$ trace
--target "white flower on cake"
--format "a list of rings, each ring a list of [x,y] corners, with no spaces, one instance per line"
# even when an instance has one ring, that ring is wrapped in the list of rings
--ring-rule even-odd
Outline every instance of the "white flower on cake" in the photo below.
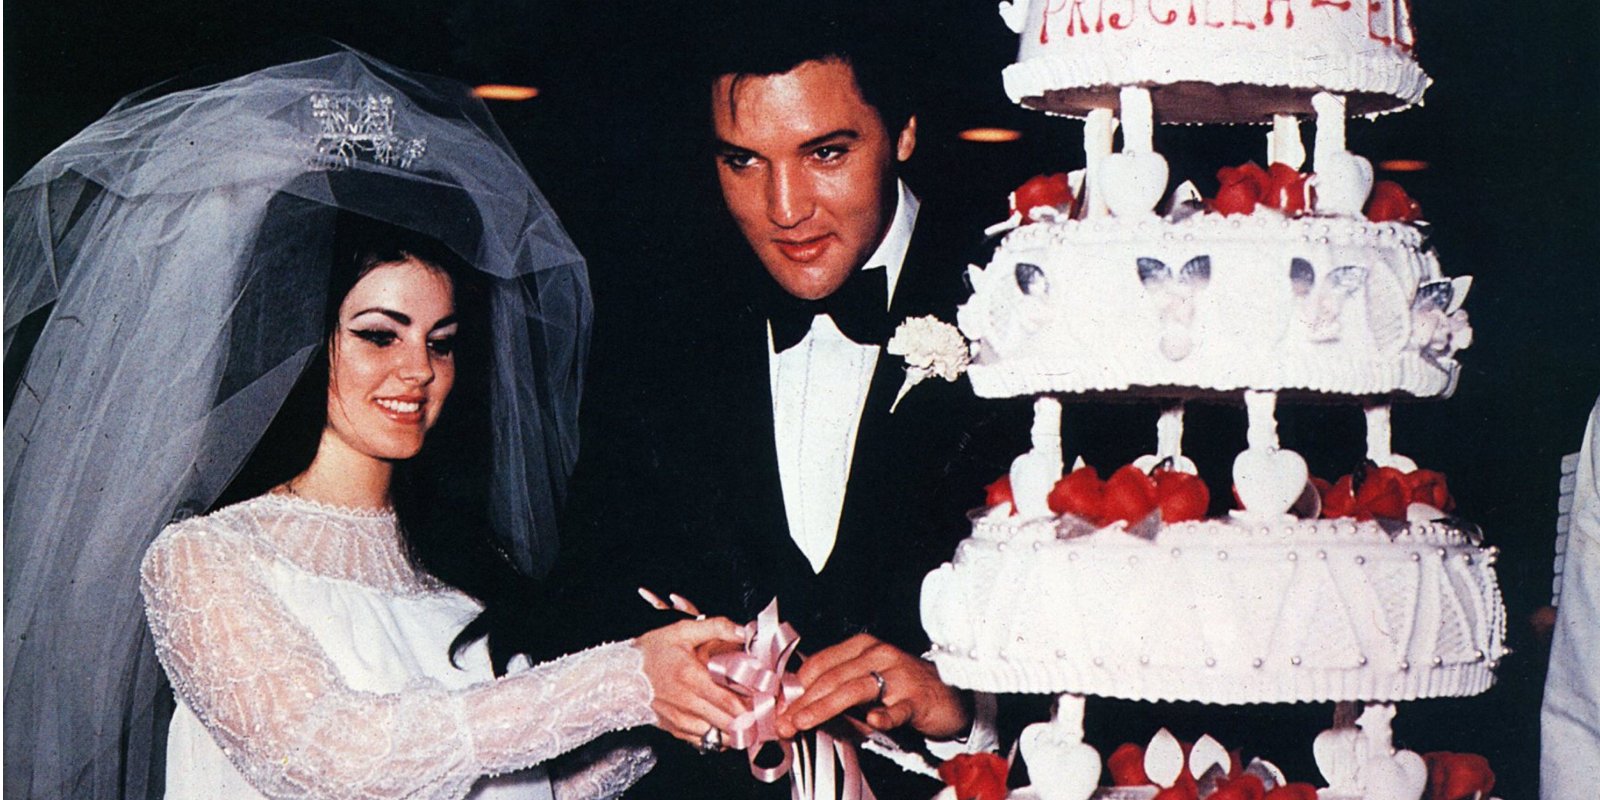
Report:
[[[904,357],[907,363],[905,379],[891,407],[891,414],[913,386],[936,375],[949,382],[955,382],[968,366],[970,358],[967,342],[955,327],[930,315],[910,318],[902,321],[886,344],[887,353]]]
[[[1413,300],[1411,344],[1427,355],[1447,358],[1471,345],[1472,331],[1467,313],[1461,306],[1471,286],[1471,276],[1462,276],[1456,278],[1430,281],[1420,286]]]

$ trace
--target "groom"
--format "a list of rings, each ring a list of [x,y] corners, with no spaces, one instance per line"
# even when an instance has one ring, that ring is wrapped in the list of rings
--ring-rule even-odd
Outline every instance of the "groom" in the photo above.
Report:
[[[992,712],[971,695],[945,685],[922,655],[929,643],[919,624],[918,597],[924,575],[950,557],[969,527],[964,512],[983,503],[983,486],[1005,472],[1009,456],[1025,449],[1021,431],[996,429],[1027,416],[974,398],[969,385],[932,379],[917,385],[890,411],[905,378],[904,361],[883,351],[898,321],[928,314],[951,323],[965,292],[961,275],[980,228],[924,205],[897,176],[917,146],[917,126],[894,54],[856,25],[811,20],[792,26],[774,20],[725,37],[706,85],[720,195],[744,243],[718,271],[726,304],[710,291],[682,302],[691,309],[658,338],[687,345],[678,353],[654,356],[662,384],[639,391],[654,416],[626,451],[635,454],[614,471],[629,474],[628,508],[649,518],[627,527],[637,532],[604,566],[661,594],[681,593],[706,612],[749,621],[773,598],[801,638],[804,665],[793,663],[805,692],[778,721],[781,735],[848,724],[841,714],[943,757],[992,745]],[[701,759],[680,743],[657,749],[663,762],[637,790],[644,797],[784,795],[787,781],[771,787],[756,783],[739,752]],[[930,796],[939,785],[864,754],[869,779],[880,797]]]

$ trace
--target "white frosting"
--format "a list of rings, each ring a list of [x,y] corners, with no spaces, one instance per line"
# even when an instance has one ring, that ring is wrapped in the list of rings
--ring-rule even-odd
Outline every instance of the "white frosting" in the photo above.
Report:
[[[1413,56],[1414,35],[1405,0],[1317,2],[1310,0],[1037,0],[1025,8],[1017,62],[1004,71],[1005,90],[1015,103],[1080,117],[1090,108],[1116,106],[1118,86],[1152,86],[1162,122],[1270,122],[1275,113],[1308,112],[1310,95],[1321,89],[1351,95],[1351,113],[1370,114],[1402,108],[1419,102],[1430,81]]]
[[[1175,223],[1163,219],[1102,217],[1025,225],[1008,234],[987,268],[969,270],[975,293],[957,316],[963,333],[978,345],[969,376],[978,395],[996,397],[1042,393],[1147,390],[1147,394],[1182,395],[1193,391],[1302,390],[1349,395],[1405,393],[1421,397],[1450,395],[1459,374],[1453,348],[1412,329],[1427,318],[1412,313],[1421,284],[1442,279],[1438,261],[1415,226],[1339,217],[1288,218],[1260,208],[1250,216],[1198,214]],[[1156,266],[1141,275],[1141,258]],[[1471,342],[1469,333],[1448,341]]]
[[[974,535],[961,545],[953,561],[926,576],[922,596],[922,621],[933,642],[932,657],[947,683],[981,691],[1088,694],[1148,701],[1235,703],[1357,700],[1386,701],[1476,694],[1493,683],[1492,666],[1504,655],[1505,613],[1492,567],[1495,552],[1476,545],[1462,531],[1441,523],[1411,523],[1392,537],[1375,523],[1343,519],[1260,524],[1215,520],[1167,525],[1153,541],[1126,534],[1121,522],[1084,537],[1058,541],[1053,519],[1024,522],[992,511],[976,519]]]

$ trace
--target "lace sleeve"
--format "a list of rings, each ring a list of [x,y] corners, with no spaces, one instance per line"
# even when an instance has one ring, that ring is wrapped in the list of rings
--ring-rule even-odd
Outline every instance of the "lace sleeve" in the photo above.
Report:
[[[310,632],[289,615],[265,582],[265,553],[245,537],[198,520],[169,528],[148,550],[142,566],[142,588],[158,654],[175,689],[253,786],[271,797],[390,798],[460,798],[479,776],[513,771],[548,760],[604,733],[653,721],[651,688],[641,669],[643,656],[628,643],[609,644],[549,662],[506,678],[453,692],[425,679],[396,694],[360,692],[345,684]]]
[[[608,739],[591,744],[550,765],[555,800],[595,800],[618,797],[647,773],[656,764],[652,749],[638,742],[612,741]]]

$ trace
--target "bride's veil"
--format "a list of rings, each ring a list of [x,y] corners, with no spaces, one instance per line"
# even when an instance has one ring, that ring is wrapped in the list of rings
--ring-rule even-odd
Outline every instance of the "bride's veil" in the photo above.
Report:
[[[456,83],[403,72],[356,52],[342,51],[204,87],[125,101],[30,170],[4,197],[4,335],[7,389],[4,434],[4,667],[5,797],[158,797],[166,694],[144,620],[136,570],[145,549],[166,522],[210,508],[243,464],[310,357],[321,332],[336,217],[351,212],[422,232],[452,248],[490,279],[492,342],[489,408],[494,432],[490,515],[514,564],[528,575],[543,573],[555,556],[555,516],[577,448],[576,418],[592,311],[584,262],[482,104]]]

